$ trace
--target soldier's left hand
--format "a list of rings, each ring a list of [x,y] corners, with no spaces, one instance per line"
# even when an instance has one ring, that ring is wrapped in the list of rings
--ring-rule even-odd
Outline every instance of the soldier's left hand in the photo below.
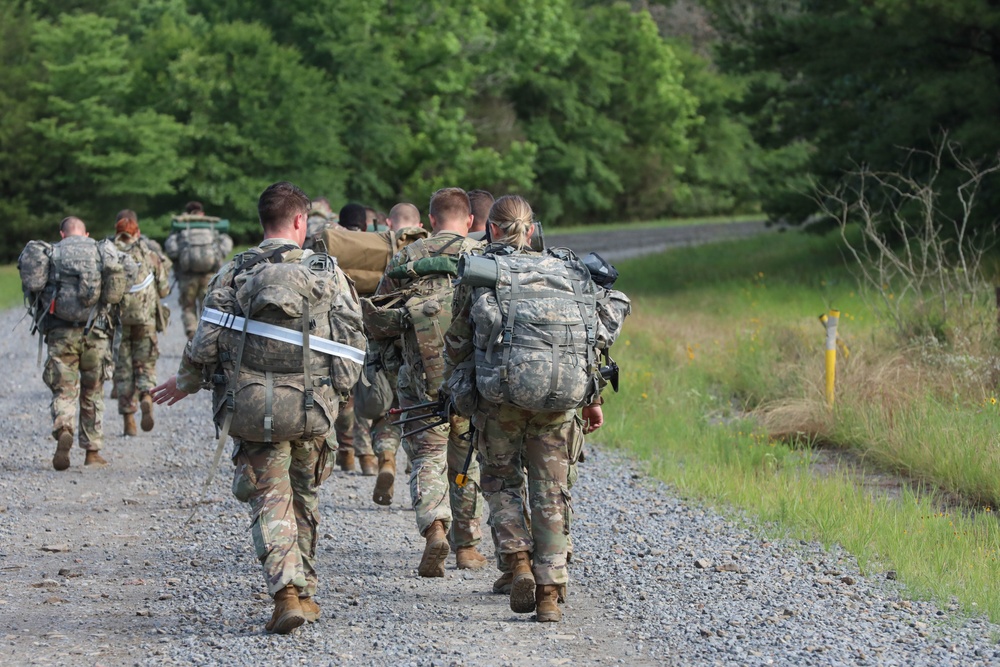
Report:
[[[591,405],[582,408],[582,417],[585,422],[585,433],[590,433],[595,431],[603,425],[603,412],[600,405]]]

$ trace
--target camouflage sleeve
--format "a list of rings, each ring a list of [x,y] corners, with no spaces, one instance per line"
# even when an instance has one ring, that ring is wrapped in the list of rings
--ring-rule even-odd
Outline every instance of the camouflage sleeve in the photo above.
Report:
[[[474,350],[473,345],[473,328],[471,318],[472,296],[472,289],[466,285],[459,285],[454,291],[452,311],[452,321],[445,335],[445,369],[444,376],[446,381],[460,363],[472,356]]]
[[[390,294],[398,290],[402,286],[402,282],[388,277],[388,273],[396,267],[404,264],[408,261],[405,248],[394,255],[388,264],[382,278],[377,286],[375,294],[380,295]]]
[[[197,393],[201,389],[206,372],[205,367],[194,362],[191,357],[192,342],[190,341],[186,344],[176,376],[177,380],[177,387],[181,390],[189,394]]]
[[[150,258],[154,273],[154,280],[156,284],[156,290],[159,297],[164,298],[169,294],[170,288],[169,276],[168,271],[168,267],[160,255],[154,253]]]

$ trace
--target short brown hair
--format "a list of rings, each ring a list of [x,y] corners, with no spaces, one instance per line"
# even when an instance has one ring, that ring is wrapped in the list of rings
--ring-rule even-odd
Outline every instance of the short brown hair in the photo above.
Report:
[[[467,195],[470,201],[471,211],[474,218],[473,225],[485,229],[486,222],[488,217],[491,206],[494,202],[494,198],[492,194],[484,190],[477,189],[468,191]]]
[[[189,214],[204,213],[204,209],[202,203],[197,201],[189,201],[184,208],[184,213]]]
[[[430,199],[429,214],[439,221],[443,221],[461,218],[466,218],[471,215],[471,207],[468,195],[460,188],[443,188],[434,193]]]
[[[310,209],[310,199],[302,190],[290,182],[282,181],[273,184],[263,191],[258,202],[258,211],[260,223],[265,231],[272,231],[283,227],[290,222],[295,215],[308,213]]]

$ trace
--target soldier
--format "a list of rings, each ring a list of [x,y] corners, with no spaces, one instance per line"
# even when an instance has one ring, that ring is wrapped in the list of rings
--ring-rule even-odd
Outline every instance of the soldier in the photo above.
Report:
[[[447,188],[435,192],[430,201],[429,216],[433,233],[430,238],[418,240],[403,249],[390,261],[376,294],[408,293],[406,308],[412,316],[412,326],[402,333],[402,363],[398,371],[397,389],[399,404],[403,409],[438,399],[443,379],[442,334],[451,318],[447,310],[453,295],[449,275],[431,275],[416,279],[397,279],[388,277],[394,268],[422,258],[447,255],[456,256],[475,247],[477,243],[466,238],[472,219],[467,195],[460,188]],[[481,538],[478,464],[469,469],[469,483],[459,487],[455,478],[461,471],[471,444],[464,437],[468,431],[468,421],[455,415],[445,424],[405,438],[403,444],[412,463],[410,490],[418,527],[426,541],[418,572],[423,578],[444,576],[444,565],[449,553],[449,533],[459,569],[481,568],[487,560],[475,549]]]
[[[165,245],[167,254],[174,263],[174,270],[179,290],[179,301],[182,311],[181,317],[185,332],[189,340],[193,337],[209,282],[234,246],[230,237],[215,230],[214,226],[221,219],[206,215],[201,202],[191,201],[186,204],[184,214],[174,219],[179,223],[184,223],[192,228],[173,230]]]
[[[366,207],[355,203],[348,203],[342,207],[339,213],[339,224],[346,229],[352,231],[367,231],[368,225],[368,215]]]
[[[372,422],[371,433],[372,447],[378,461],[378,474],[372,497],[374,503],[386,506],[391,505],[394,494],[394,486],[396,471],[396,454],[401,443],[401,428],[393,423],[393,419],[387,414]],[[422,229],[419,210],[411,203],[401,202],[393,206],[388,217],[389,228],[398,234],[408,229],[411,233]],[[395,387],[398,381],[397,374],[401,363],[399,347],[395,341],[379,341],[377,345],[381,364],[388,376],[391,385]],[[398,400],[393,400],[392,408],[398,407]]]
[[[185,348],[178,374],[152,390],[155,402],[172,404],[199,390],[208,377],[217,384],[217,414],[224,413],[221,441],[229,430],[235,440],[233,494],[250,505],[254,546],[275,606],[265,631],[285,635],[306,621],[317,621],[321,609],[313,599],[318,580],[315,568],[319,518],[317,493],[319,485],[329,475],[332,464],[325,439],[332,427],[339,403],[357,380],[365,351],[358,299],[347,278],[329,257],[299,249],[306,235],[310,199],[292,183],[280,182],[269,186],[259,197],[258,209],[265,240],[225,265],[211,283],[206,308],[194,339]],[[269,338],[268,330],[307,328],[327,346],[315,349]],[[272,384],[270,399],[246,390],[247,382]],[[249,335],[230,316],[250,317],[261,334]]]
[[[481,462],[483,491],[490,506],[491,521],[510,580],[510,608],[517,613],[536,611],[537,622],[556,622],[563,617],[556,600],[568,580],[567,552],[570,523],[569,471],[578,454],[580,427],[589,433],[603,424],[592,336],[596,319],[596,291],[586,267],[573,256],[539,257],[536,264],[529,251],[534,215],[525,199],[510,194],[495,201],[489,214],[490,235],[496,242],[486,247],[482,261],[496,272],[477,287],[465,278],[455,294],[452,323],[445,337],[448,388],[459,412],[472,418]],[[535,362],[520,366],[517,374],[510,373],[510,359],[524,363],[534,355]],[[520,263],[504,274],[500,256]],[[583,402],[583,427],[575,411],[577,401]],[[525,495],[530,508],[530,519],[525,515]]]
[[[308,225],[307,238],[303,245],[303,249],[314,249],[317,243],[322,237],[323,232],[329,228],[341,228],[337,221],[338,217],[333,212],[330,204],[327,198],[321,197],[312,200],[308,221]]]
[[[487,220],[490,209],[495,200],[492,194],[484,190],[473,190],[468,192],[473,216],[473,224],[470,230],[470,235],[477,234],[483,234],[486,229]]]
[[[421,227],[420,214],[416,206],[410,203],[402,202],[394,205],[390,211],[388,219],[390,230],[397,232],[409,228],[417,228]]]
[[[336,463],[342,471],[346,472],[355,470],[355,459],[359,460],[362,474],[366,476],[373,476],[377,474],[378,468],[377,458],[373,450],[370,430],[372,421],[359,418],[354,413],[353,396],[341,405],[335,428],[337,447]],[[349,231],[363,231],[367,230],[368,209],[358,204],[350,203],[341,208],[338,218],[340,226]]]
[[[40,242],[29,242],[18,261],[25,294],[36,304],[32,309],[34,322],[48,347],[48,355],[42,379],[52,392],[51,412],[54,423],[52,433],[58,444],[51,464],[59,471],[68,469],[79,407],[79,446],[85,449],[85,466],[102,466],[108,463],[100,454],[103,438],[102,420],[104,407],[103,384],[107,367],[111,360],[111,341],[113,337],[114,307],[121,299],[135,274],[135,268],[130,259],[121,255],[111,242],[91,240],[82,219],[70,215],[60,223],[61,241],[53,246]],[[28,277],[33,271],[39,279],[31,281]]]
[[[168,275],[168,260],[157,253],[154,248],[141,238],[136,213],[127,209],[117,215],[115,243],[119,250],[131,257],[138,269],[137,282],[123,298],[120,307],[121,334],[114,372],[119,414],[123,415],[124,435],[133,437],[137,434],[134,416],[138,405],[142,412],[141,425],[143,431],[151,431],[154,425],[153,406],[149,391],[156,383],[155,367],[159,354],[157,332],[163,331],[166,322],[160,299],[167,296],[170,290]]]

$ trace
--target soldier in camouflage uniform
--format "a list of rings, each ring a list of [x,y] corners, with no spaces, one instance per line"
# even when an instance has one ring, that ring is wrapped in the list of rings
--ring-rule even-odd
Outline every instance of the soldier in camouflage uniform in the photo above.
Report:
[[[179,266],[175,266],[174,271],[178,286],[178,296],[181,309],[181,320],[188,340],[192,338],[197,327],[200,314],[200,310],[208,288],[209,283],[213,276],[213,273],[187,273],[180,271]],[[184,216],[205,216],[202,203],[193,201],[186,203]],[[231,251],[231,239],[226,238],[226,242]]]
[[[416,307],[428,317],[416,322],[402,336],[402,363],[398,370],[397,388],[399,405],[405,408],[437,399],[443,379],[443,332],[448,325],[447,309],[452,297],[451,277],[447,275],[424,276],[418,279],[396,279],[388,277],[394,268],[424,257],[458,255],[475,247],[476,242],[465,238],[472,221],[468,198],[462,189],[448,188],[437,192],[431,197],[429,213],[433,234],[402,249],[391,261],[377,290],[382,295],[406,290],[413,294],[406,303],[423,303]],[[464,437],[468,431],[468,421],[452,414],[449,422],[404,439],[403,445],[412,463],[410,490],[418,527],[426,542],[418,573],[426,577],[444,576],[444,562],[449,554],[448,531],[459,568],[480,568],[487,560],[475,549],[481,538],[478,464],[469,469],[469,481],[463,488],[457,485],[455,476],[461,472],[470,444]],[[422,422],[414,422],[408,428],[420,426]]]
[[[526,410],[513,405],[492,403],[479,394],[472,422],[476,430],[476,446],[481,460],[483,492],[490,506],[490,524],[496,532],[500,552],[510,575],[510,608],[517,613],[536,611],[537,621],[560,621],[562,614],[557,603],[560,589],[568,583],[567,557],[571,510],[569,488],[570,469],[582,442],[579,431],[582,425],[575,410],[548,412]],[[467,367],[475,354],[472,288],[462,284],[455,292],[452,323],[445,337],[446,377],[451,379],[459,366]],[[490,235],[496,242],[525,251],[529,246],[533,228],[533,214],[527,202],[519,196],[506,195],[495,202],[489,214]],[[583,408],[584,431],[590,432],[602,426],[603,415],[599,402]],[[526,496],[530,510],[530,520],[524,505]],[[549,378],[539,378],[539,383],[547,383]]]
[[[123,252],[129,255],[138,267],[138,282],[123,299],[120,305],[121,339],[118,347],[114,376],[119,414],[123,415],[123,431],[126,436],[136,436],[135,413],[140,406],[142,413],[141,426],[144,432],[151,431],[154,425],[153,406],[149,391],[156,384],[155,367],[159,354],[157,332],[161,330],[164,322],[159,299],[166,297],[170,289],[168,274],[170,262],[141,237],[135,212],[127,209],[119,212],[116,222],[115,245]]]
[[[306,621],[317,621],[321,610],[313,598],[317,588],[316,549],[319,534],[318,487],[332,471],[332,455],[323,438],[270,443],[252,442],[234,438],[236,445],[233,492],[236,497],[249,503],[255,549],[263,570],[269,593],[275,598],[275,609],[266,627],[267,632],[286,634]],[[306,236],[309,200],[301,190],[290,183],[282,182],[271,186],[262,193],[258,207],[265,238],[258,248],[247,252],[253,255],[282,250],[282,246],[301,246]],[[202,321],[194,339],[186,346],[178,374],[152,390],[154,401],[169,405],[200,389],[219,363],[219,349],[213,346],[212,331],[219,328]],[[224,294],[231,287],[237,266],[229,261],[213,280],[209,295]],[[342,294],[357,308],[357,297],[344,273],[335,267],[334,277]],[[302,261],[312,253],[295,249],[288,254],[300,253],[298,260],[293,257],[282,261]],[[331,402],[335,414],[337,399]],[[357,323],[360,329],[360,310]]]
[[[85,466],[103,466],[108,463],[100,454],[103,441],[102,419],[104,410],[103,385],[112,354],[111,345],[113,334],[113,309],[102,300],[91,310],[91,323],[63,321],[53,314],[46,314],[45,341],[48,347],[48,355],[42,379],[52,392],[51,411],[53,422],[52,436],[58,441],[52,463],[55,470],[66,470],[70,464],[70,453],[76,428],[77,410],[79,406],[79,446],[86,451]],[[72,216],[64,219],[60,226],[61,242],[54,247],[54,251],[62,246],[93,243],[82,220]],[[131,275],[135,275],[135,268],[127,258],[120,258],[130,266]]]

